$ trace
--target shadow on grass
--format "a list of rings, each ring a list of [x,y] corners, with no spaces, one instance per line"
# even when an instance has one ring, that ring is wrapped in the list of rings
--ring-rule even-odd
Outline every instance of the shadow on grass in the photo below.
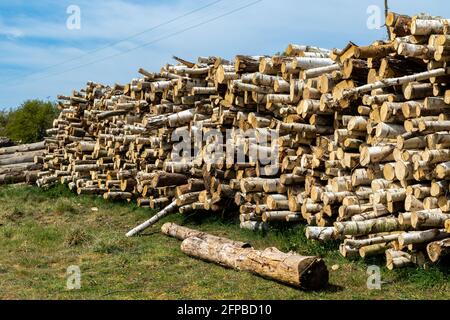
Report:
[[[331,284],[328,285],[328,286],[322,289],[314,291],[314,292],[321,293],[335,293],[344,291],[344,287],[339,285]]]
[[[201,210],[203,211],[197,211],[183,216],[182,220],[183,224],[187,224],[202,225],[200,224],[210,223],[226,225],[235,225],[239,221],[237,217],[238,213],[235,211],[228,210],[224,210],[220,212],[215,212],[207,211]]]
[[[150,230],[145,232],[138,235],[136,236],[139,237],[150,237],[158,235],[162,234],[161,233],[161,232],[159,228],[155,228],[154,230]]]

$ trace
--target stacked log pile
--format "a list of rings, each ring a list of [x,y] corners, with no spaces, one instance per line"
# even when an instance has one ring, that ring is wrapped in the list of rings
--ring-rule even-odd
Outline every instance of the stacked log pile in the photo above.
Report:
[[[5,141],[5,144],[10,146],[0,148],[0,185],[9,184],[24,183],[35,184],[35,183],[42,168],[42,165],[46,151],[44,141],[31,144],[27,144],[16,146],[11,146],[11,141]]]
[[[419,16],[412,18],[390,13],[386,22],[391,28],[391,41],[360,47],[351,44],[335,57],[342,65],[343,80],[335,85],[329,97],[330,104],[340,109],[341,122],[339,127],[335,126],[333,143],[328,144],[329,159],[324,161],[324,168],[330,160],[338,174],[327,179],[325,184],[315,185],[307,200],[321,208],[319,214],[331,216],[333,223],[307,228],[307,236],[316,239],[343,239],[340,250],[343,255],[349,257],[359,256],[364,257],[385,253],[388,269],[413,264],[423,265],[426,261],[425,251],[433,262],[439,259],[434,252],[439,252],[439,257],[446,255],[446,240],[450,235],[444,224],[450,217],[447,205],[448,189],[446,170],[448,146],[438,138],[448,136],[446,98],[448,77],[446,46],[446,20],[437,17]],[[358,74],[367,76],[366,84],[357,84],[353,75],[350,82],[345,78],[356,65],[359,69]]]
[[[40,187],[61,181],[80,194],[97,194],[112,200],[137,198],[139,205],[163,210],[150,221],[132,231],[129,235],[136,234],[171,212],[187,213],[199,210],[222,211],[238,207],[242,229],[263,230],[273,222],[294,223],[307,221],[307,238],[318,240],[342,239],[340,251],[346,257],[366,256],[385,254],[389,268],[422,263],[427,259],[434,261],[447,254],[450,223],[450,200],[448,196],[450,172],[450,102],[449,80],[450,41],[447,19],[423,15],[411,17],[390,13],[386,23],[391,29],[391,39],[366,46],[349,45],[340,51],[290,44],[283,56],[237,56],[233,62],[214,57],[202,57],[195,63],[176,58],[178,65],[166,65],[157,73],[138,70],[143,77],[124,85],[106,86],[90,82],[84,89],[60,98],[61,114],[49,131],[44,167],[37,182]],[[191,137],[192,150],[182,149],[178,139]]]

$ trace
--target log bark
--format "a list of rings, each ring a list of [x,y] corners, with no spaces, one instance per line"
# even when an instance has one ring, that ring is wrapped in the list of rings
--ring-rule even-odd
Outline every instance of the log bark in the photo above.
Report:
[[[436,229],[431,229],[424,231],[416,231],[408,232],[401,234],[398,238],[398,242],[401,249],[411,244],[419,244],[450,237],[450,235],[442,230]]]
[[[348,239],[344,240],[344,244],[356,249],[360,249],[360,248],[378,244],[387,243],[389,242],[398,240],[398,239],[401,234],[402,233],[395,233],[391,234],[376,236],[370,238],[364,239]]]
[[[365,85],[358,87],[352,89],[344,90],[341,95],[334,97],[335,100],[342,99],[368,92],[372,91],[372,90],[384,88],[397,85],[401,85],[413,82],[426,80],[432,78],[446,75],[450,73],[450,69],[440,68],[434,70],[406,76],[402,77],[385,79],[371,84]]]
[[[129,231],[126,235],[128,237],[132,237],[150,227],[156,223],[162,218],[172,213],[176,210],[177,206],[176,205],[176,201],[174,201],[150,219],[140,225]]]
[[[306,228],[305,235],[306,233],[306,238],[310,240],[318,240],[323,241],[332,240],[336,239],[335,228],[331,227],[319,227],[309,226]]]
[[[297,255],[293,253],[284,253],[275,248],[269,248],[263,251],[256,250],[252,248],[243,248],[232,245],[227,241],[224,242],[218,239],[211,241],[194,237],[190,237],[183,241],[181,245],[181,250],[188,255],[194,257],[210,262],[234,269],[246,271],[293,286],[307,290],[316,290],[325,287],[328,283],[328,272],[324,262],[320,259],[316,257],[305,257]]]
[[[191,237],[194,237],[210,241],[219,241],[223,243],[228,243],[234,246],[242,248],[248,248],[252,246],[249,243],[237,241],[232,240],[221,237],[219,237],[203,232],[178,225],[174,223],[165,223],[161,228],[162,233],[166,235],[177,239],[181,241]]]
[[[18,152],[27,152],[32,151],[43,150],[45,147],[45,141],[35,143],[22,145],[9,147],[3,148],[0,149],[0,155],[11,154]]]
[[[448,256],[450,253],[450,238],[448,238],[443,240],[432,242],[427,245],[427,250],[428,256],[432,262],[436,262],[438,261],[445,256]]]
[[[411,223],[414,228],[417,229],[420,227],[437,228],[445,228],[445,221],[450,218],[450,214],[445,214],[439,209],[434,209],[432,210],[426,210],[414,212],[411,215]]]
[[[364,221],[335,222],[334,226],[336,229],[336,233],[341,236],[346,235],[358,236],[367,235],[373,233],[390,232],[400,230],[403,228],[400,224],[397,218],[378,218],[380,219],[375,219]]]

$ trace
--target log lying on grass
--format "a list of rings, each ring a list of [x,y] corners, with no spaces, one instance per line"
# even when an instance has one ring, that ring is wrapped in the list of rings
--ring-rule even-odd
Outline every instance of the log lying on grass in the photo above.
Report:
[[[131,237],[137,234],[150,227],[156,223],[161,219],[166,216],[174,212],[178,208],[182,211],[182,209],[196,202],[199,198],[200,192],[193,192],[191,193],[187,193],[180,196],[151,218],[145,222],[130,231],[126,235],[127,237]]]
[[[175,224],[165,224],[162,228],[162,232],[168,235],[181,239],[185,238],[181,245],[181,250],[188,255],[197,258],[210,262],[216,263],[226,267],[249,272],[287,284],[295,287],[307,290],[317,290],[325,287],[328,283],[329,276],[327,268],[323,260],[317,257],[305,256],[301,256],[294,253],[284,253],[275,248],[268,248],[262,251],[252,248],[248,244],[210,235],[205,233],[178,226]]]
[[[148,220],[131,230],[126,234],[127,237],[131,237],[137,234],[150,227],[156,223],[162,218],[174,212],[177,208],[176,201],[174,201],[158,213]]]

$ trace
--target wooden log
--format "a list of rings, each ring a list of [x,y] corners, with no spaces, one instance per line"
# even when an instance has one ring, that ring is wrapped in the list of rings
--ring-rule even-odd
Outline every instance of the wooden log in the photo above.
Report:
[[[339,247],[339,251],[342,256],[349,259],[354,259],[360,257],[359,253],[359,249],[351,247],[351,246],[341,243]]]
[[[444,256],[448,256],[450,253],[450,238],[446,239],[432,242],[427,245],[427,250],[428,256],[432,262],[436,262],[443,258]]]
[[[318,240],[323,241],[332,240],[336,239],[335,229],[332,227],[320,227],[308,226],[306,229],[305,234],[307,239],[312,240]]]
[[[240,227],[241,229],[245,229],[253,231],[260,231],[264,232],[268,230],[269,228],[268,224],[263,222],[255,221],[245,221],[240,223]]]
[[[199,200],[200,192],[191,192],[193,193],[189,193],[179,196],[175,201],[177,206],[180,207],[196,202]]]
[[[262,218],[263,222],[282,221],[286,221],[287,217],[291,216],[292,215],[296,215],[296,213],[295,212],[287,211],[267,211],[262,214]]]
[[[177,209],[176,201],[174,201],[166,207],[147,221],[143,223],[131,230],[126,234],[127,237],[131,237],[141,232],[150,227],[156,223],[162,218],[172,213]]]
[[[335,100],[342,99],[368,92],[374,90],[396,85],[401,85],[406,84],[412,82],[416,82],[426,80],[435,77],[443,76],[449,74],[450,70],[443,68],[433,70],[419,73],[402,77],[385,79],[376,82],[371,84],[365,85],[351,89],[344,90],[340,95],[333,97]]]
[[[173,186],[182,185],[188,182],[188,178],[186,175],[175,173],[170,173],[162,172],[158,174],[153,178],[151,185],[154,188],[156,188],[168,186]]]
[[[427,19],[413,18],[413,19],[411,23],[411,34],[414,35],[422,35],[439,34],[443,34],[444,32],[445,26],[447,26],[449,22],[449,20],[443,19]]]
[[[224,242],[218,240],[210,241],[194,237],[190,237],[183,241],[181,245],[181,250],[188,255],[194,257],[210,262],[214,262],[223,266],[239,270],[248,271],[264,277],[268,278],[300,288],[308,290],[314,290],[322,288],[328,284],[328,272],[323,260],[316,257],[305,257],[297,255],[293,253],[284,253],[275,248],[269,248],[263,251],[256,250],[252,248],[243,248],[231,245],[228,241]]]
[[[221,237],[214,236],[204,232],[199,231],[178,225],[174,223],[165,223],[161,228],[162,233],[166,235],[177,239],[182,241],[188,238],[193,237],[199,238],[204,240],[213,241],[219,241],[225,243],[227,242],[234,246],[242,248],[248,248],[252,246],[249,243],[231,240]]]
[[[361,157],[360,161],[361,165],[366,166],[370,164],[381,162],[381,161],[386,162],[393,160],[393,154],[394,146],[390,145],[386,146],[380,147],[364,147],[361,152]]]
[[[371,256],[375,256],[384,253],[388,248],[389,250],[390,246],[388,243],[377,243],[379,244],[374,244],[366,246],[364,246],[359,249],[359,253],[362,258],[370,257]]]
[[[425,243],[450,237],[450,234],[438,229],[429,229],[431,230],[419,231],[413,231],[402,233],[398,238],[398,242],[401,249],[411,244],[418,244]]]
[[[346,235],[358,236],[367,235],[373,233],[389,232],[401,230],[403,228],[400,224],[397,218],[380,218],[371,220],[361,221],[335,222],[334,226],[336,230],[336,234],[341,236]]]
[[[387,250],[386,251],[386,265],[389,270],[392,270],[396,268],[400,268],[409,266],[413,265],[413,263],[411,255],[405,252],[397,250],[391,249]]]
[[[382,235],[364,239],[346,239],[344,240],[344,244],[356,249],[360,249],[360,248],[378,244],[382,244],[397,240],[401,233],[394,233],[392,234]]]
[[[45,141],[41,141],[41,142],[16,146],[1,148],[0,151],[0,155],[11,154],[18,152],[25,152],[41,150],[45,149]]]

